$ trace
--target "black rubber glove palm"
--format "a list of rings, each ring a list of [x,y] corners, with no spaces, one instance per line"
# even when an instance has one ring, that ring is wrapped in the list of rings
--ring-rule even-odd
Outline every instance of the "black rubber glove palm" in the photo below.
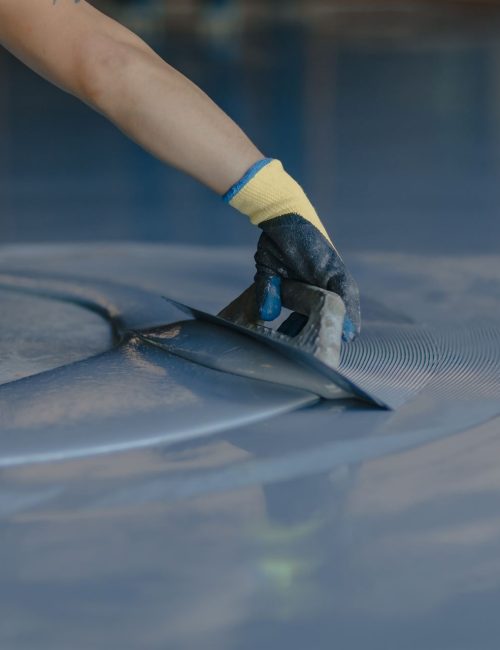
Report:
[[[332,291],[340,295],[346,305],[346,317],[344,323],[343,338],[347,341],[351,340],[360,332],[360,304],[358,287],[338,253],[326,238],[308,221],[296,214],[290,214],[262,222],[259,227],[263,230],[255,256],[257,271],[255,278],[260,316],[262,320],[270,321],[278,317],[281,311],[280,287],[282,278],[300,281]]]

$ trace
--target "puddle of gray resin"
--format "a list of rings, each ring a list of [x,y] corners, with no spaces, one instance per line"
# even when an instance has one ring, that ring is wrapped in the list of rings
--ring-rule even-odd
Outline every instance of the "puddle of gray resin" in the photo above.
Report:
[[[0,289],[1,314],[0,319],[0,384],[5,384],[35,374],[73,363],[80,360],[94,356],[109,349],[113,342],[112,332],[109,323],[99,315],[77,305],[34,295],[29,295]]]
[[[241,276],[244,287],[246,271],[230,251],[225,259],[218,250],[199,255],[196,291],[185,251],[158,247],[78,247],[69,255],[66,247],[31,248],[28,257],[21,248],[4,253],[0,271],[0,284],[7,308],[2,345],[6,350],[0,370],[0,464],[4,466],[61,458],[68,458],[177,442],[242,427],[271,418],[280,427],[278,415],[319,403],[313,392],[301,390],[299,379],[294,387],[261,380],[267,355],[280,374],[293,374],[293,363],[285,359],[280,370],[280,356],[238,333],[218,331],[216,337],[207,324],[205,356],[214,356],[211,363],[196,363],[144,342],[136,333],[170,323],[176,332],[179,312],[162,301],[160,287],[188,301],[184,294],[192,292],[191,304],[203,293],[204,303],[216,301],[233,289],[221,285],[220,275],[213,276],[214,262],[234,268],[231,278]],[[364,304],[364,333],[352,344],[343,346],[340,369],[345,377],[395,409],[393,413],[369,415],[356,400],[347,401],[339,411],[305,411],[310,429],[329,427],[337,436],[370,429],[368,422],[377,423],[379,438],[345,443],[341,458],[352,452],[354,459],[394,452],[476,424],[500,413],[500,328],[490,317],[489,324],[478,324],[477,314],[472,324],[443,323],[442,317],[432,324],[432,310],[427,308],[425,325],[418,321],[410,307],[420,299],[414,287],[407,313],[399,299],[394,306],[377,298],[377,290]],[[204,341],[203,322],[196,330],[197,360]],[[315,467],[306,453],[296,467]],[[370,278],[377,279],[377,264],[370,262]],[[250,369],[246,372],[236,372],[238,364]],[[387,278],[383,265],[379,275]],[[358,261],[362,277],[363,260]],[[217,362],[221,371],[211,369]],[[327,453],[322,460],[332,462]]]
[[[363,336],[342,351],[341,370],[354,381],[394,402],[396,409],[384,410],[353,399],[321,400],[309,392],[209,368],[148,344],[137,334],[168,324],[176,331],[180,314],[161,299],[163,293],[213,314],[248,284],[249,268],[242,253],[165,248],[161,246],[84,246],[5,248],[0,261],[0,291],[10,309],[4,321],[5,381],[0,387],[0,519],[3,531],[0,570],[1,646],[13,649],[87,647],[203,648],[314,647],[440,649],[473,648],[488,650],[498,635],[498,540],[500,415],[500,328],[497,296],[469,291],[478,281],[479,265],[438,258],[419,265],[394,257],[355,256],[353,267],[365,296]],[[228,354],[228,368],[255,355],[253,371],[260,373],[267,354],[248,341],[219,333],[207,343],[206,354]],[[396,270],[402,288],[407,277],[412,293],[388,286],[388,279]],[[500,273],[499,260],[483,270],[489,281]],[[198,344],[203,344],[203,322],[195,326]],[[437,304],[428,298],[431,287],[442,294]],[[456,305],[464,305],[457,323]]]

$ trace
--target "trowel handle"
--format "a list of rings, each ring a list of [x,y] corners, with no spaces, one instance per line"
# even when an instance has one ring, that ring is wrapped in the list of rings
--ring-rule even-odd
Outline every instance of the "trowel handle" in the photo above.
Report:
[[[281,291],[282,304],[286,308],[307,317],[307,322],[297,336],[291,337],[281,334],[288,339],[290,343],[312,354],[328,365],[338,367],[343,324],[345,315],[345,306],[340,296],[332,292],[304,283],[283,279]],[[239,325],[252,328],[262,325],[258,313],[256,288],[254,283],[218,314],[219,316]]]
[[[281,297],[283,306],[288,309],[308,317],[319,312],[324,316],[328,310],[338,312],[339,309],[343,311],[342,318],[345,316],[345,307],[343,302],[339,295],[335,293],[315,286],[300,282],[288,280],[283,280],[282,284]]]
[[[255,283],[250,286],[239,296],[221,311],[218,315],[232,322],[246,326],[261,323],[259,318],[256,287]],[[314,299],[316,294],[309,293],[308,285],[287,280],[283,280],[281,284],[281,295],[282,305],[286,308],[301,313],[305,316],[308,315],[313,305]],[[304,288],[299,292],[294,290],[297,285]]]
[[[237,324],[245,326],[258,323],[259,319],[256,290],[256,286],[254,283],[223,309],[219,312],[218,316]]]
[[[283,279],[281,285],[281,295],[282,305],[288,309],[306,316],[328,307],[337,309],[339,301],[343,304],[341,298],[336,294],[327,290],[300,282]],[[258,311],[256,286],[255,282],[221,311],[218,315],[233,322],[241,324],[256,324],[260,322]]]

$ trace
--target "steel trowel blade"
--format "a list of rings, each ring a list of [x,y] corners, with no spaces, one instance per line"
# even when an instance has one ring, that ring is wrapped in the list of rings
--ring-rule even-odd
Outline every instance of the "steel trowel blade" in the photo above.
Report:
[[[345,376],[339,371],[325,364],[313,355],[283,341],[275,339],[232,322],[220,317],[186,305],[165,296],[164,299],[184,313],[199,320],[216,324],[257,340],[278,351],[296,363],[313,369],[325,377],[328,382],[334,383],[340,388],[351,395],[368,403],[386,409],[391,409],[392,407],[372,393],[369,393]]]

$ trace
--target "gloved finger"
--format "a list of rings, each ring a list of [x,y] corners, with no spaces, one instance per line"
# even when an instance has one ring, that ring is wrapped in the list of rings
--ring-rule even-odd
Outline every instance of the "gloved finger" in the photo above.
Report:
[[[344,320],[342,337],[343,341],[348,343],[352,341],[360,331],[357,331],[355,326],[347,314]]]
[[[346,316],[344,322],[343,335],[344,341],[351,341],[360,333],[361,327],[361,318],[359,290],[355,281],[348,271],[344,270],[342,274],[331,279],[328,283],[328,289],[336,293],[343,299],[346,309]]]
[[[266,321],[271,321],[277,318],[281,312],[281,277],[277,275],[263,272],[258,272],[255,278],[258,310],[260,319]]]
[[[361,315],[360,298],[358,286],[352,278],[343,297],[346,307],[346,316],[344,324],[344,334],[347,341],[354,339],[361,332]]]

